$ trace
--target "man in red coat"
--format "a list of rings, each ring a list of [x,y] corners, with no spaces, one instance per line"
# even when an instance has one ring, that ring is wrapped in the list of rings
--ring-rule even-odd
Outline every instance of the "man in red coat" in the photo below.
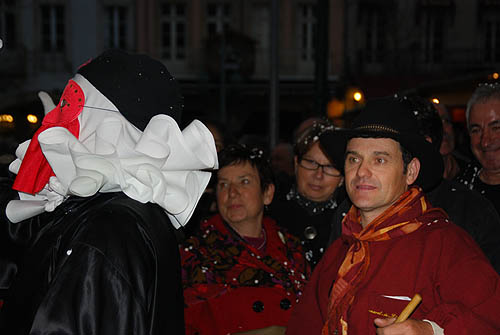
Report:
[[[294,310],[287,329],[287,334],[454,334],[498,334],[500,330],[500,280],[484,255],[469,235],[450,221],[444,211],[431,205],[422,191],[439,182],[443,167],[439,152],[418,133],[414,112],[401,101],[391,97],[369,101],[349,130],[327,132],[320,136],[320,142],[333,160],[343,160],[346,188],[353,205],[342,222],[342,236],[333,243],[316,268],[301,300]],[[423,299],[410,318],[402,322],[395,322],[396,318],[417,292]]]

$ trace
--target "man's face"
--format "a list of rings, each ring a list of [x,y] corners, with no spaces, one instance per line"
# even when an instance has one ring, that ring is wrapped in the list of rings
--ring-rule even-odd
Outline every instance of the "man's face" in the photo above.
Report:
[[[391,139],[385,138],[354,138],[349,141],[346,149],[345,172],[346,187],[349,197],[353,203],[361,212],[362,216],[368,219],[368,222],[363,222],[363,226],[369,223],[394,203],[408,188],[415,180],[418,175],[419,167],[419,162],[415,157],[408,166],[407,173],[403,174],[404,168],[401,149],[399,143]]]
[[[450,116],[447,110],[443,106],[436,104],[436,109],[437,109],[442,122],[443,128],[443,139],[440,148],[440,153],[444,156],[452,153],[455,148],[455,136],[452,122],[451,121]]]
[[[482,103],[475,104],[470,113],[469,118],[469,133],[471,141],[471,148],[473,153],[485,170],[496,173],[500,173],[500,100],[496,99],[492,99]]]

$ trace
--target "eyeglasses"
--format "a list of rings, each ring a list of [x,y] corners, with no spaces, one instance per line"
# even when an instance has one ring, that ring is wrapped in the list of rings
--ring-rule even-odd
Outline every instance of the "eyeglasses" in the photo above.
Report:
[[[341,174],[336,168],[329,164],[324,165],[317,162],[313,160],[302,158],[299,163],[300,166],[308,170],[316,170],[321,167],[322,170],[324,174],[335,177],[339,177],[342,175]]]

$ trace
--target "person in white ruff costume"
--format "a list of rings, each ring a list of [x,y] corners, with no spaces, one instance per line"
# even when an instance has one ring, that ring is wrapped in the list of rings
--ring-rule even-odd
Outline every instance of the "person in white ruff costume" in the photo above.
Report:
[[[208,170],[217,168],[217,155],[214,140],[209,130],[196,119],[181,132],[177,124],[183,108],[179,85],[162,63],[149,57],[116,50],[108,50],[82,66],[68,83],[56,107],[46,93],[40,94],[46,113],[41,127],[30,141],[22,143],[16,151],[17,158],[9,168],[18,175],[12,187],[18,192],[19,199],[10,200],[5,209],[6,230],[10,239],[23,250],[15,275],[2,308],[3,318],[2,334],[184,334],[183,300],[178,249],[173,229],[183,226],[189,219],[210,178]]]

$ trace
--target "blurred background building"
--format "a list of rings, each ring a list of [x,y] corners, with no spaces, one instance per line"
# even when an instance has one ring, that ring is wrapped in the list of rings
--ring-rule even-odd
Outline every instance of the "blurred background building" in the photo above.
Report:
[[[347,119],[350,111],[363,103],[365,99],[399,92],[404,93],[416,92],[430,98],[437,98],[450,108],[455,122],[463,122],[464,104],[477,83],[497,79],[500,62],[500,0],[195,0],[0,0],[0,37],[3,43],[0,53],[0,133],[22,139],[39,126],[43,111],[36,94],[40,90],[47,90],[57,101],[61,90],[77,67],[107,48],[116,48],[148,54],[163,61],[172,74],[181,82],[185,99],[184,122],[197,118],[218,120],[234,133],[260,136],[272,143],[289,138],[300,121],[310,116],[327,115],[341,124]]]

